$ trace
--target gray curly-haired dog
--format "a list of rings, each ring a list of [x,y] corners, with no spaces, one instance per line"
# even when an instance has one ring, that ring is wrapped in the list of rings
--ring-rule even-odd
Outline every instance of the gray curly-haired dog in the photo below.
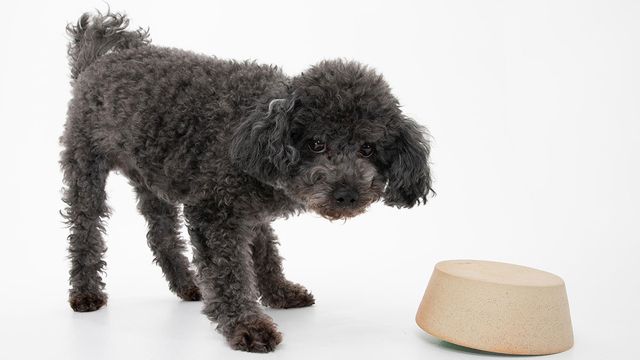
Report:
[[[67,29],[72,38],[69,49],[73,90],[63,137],[61,160],[65,185],[64,200],[68,206],[64,214],[70,229],[70,304],[74,311],[95,311],[108,301],[101,276],[104,266],[103,220],[109,215],[104,184],[110,171],[117,170],[129,178],[137,194],[139,209],[149,223],[148,242],[174,293],[186,301],[204,299],[204,314],[215,323],[233,348],[255,352],[272,351],[282,338],[271,318],[262,312],[258,302],[274,308],[293,308],[314,305],[313,295],[302,286],[285,279],[270,222],[277,218],[311,210],[328,219],[344,219],[363,213],[370,204],[382,198],[387,206],[410,207],[425,201],[432,188],[428,164],[429,146],[422,128],[400,111],[398,101],[381,75],[358,63],[339,60],[324,61],[291,78],[276,67],[248,61],[238,62],[150,45],[147,30],[127,31],[128,20],[124,15],[109,13],[92,17],[86,14]],[[184,252],[186,245],[179,235],[179,207],[181,203],[194,252],[195,275]]]

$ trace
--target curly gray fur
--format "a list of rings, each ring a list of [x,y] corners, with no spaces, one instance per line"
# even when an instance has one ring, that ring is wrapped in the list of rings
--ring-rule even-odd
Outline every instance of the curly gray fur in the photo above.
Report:
[[[66,209],[63,214],[69,226],[70,280],[70,305],[76,311],[94,311],[105,305],[107,300],[101,275],[104,269],[103,221],[110,215],[106,203],[105,182],[110,171],[117,170],[128,177],[137,194],[139,209],[149,224],[148,242],[173,291],[184,300],[204,300],[203,313],[216,323],[233,348],[257,352],[272,351],[282,339],[272,320],[261,311],[257,301],[278,309],[313,305],[313,294],[284,277],[275,235],[269,223],[274,219],[310,210],[330,219],[348,218],[363,213],[370,204],[381,199],[388,205],[409,208],[424,202],[431,189],[429,146],[424,129],[402,113],[385,80],[372,69],[352,61],[326,60],[293,77],[286,76],[278,67],[247,61],[239,62],[150,45],[146,30],[128,31],[126,16],[110,13],[91,17],[84,14],[75,26],[68,26],[72,39],[69,50],[74,90],[61,143],[65,146],[60,161],[64,176]],[[178,234],[179,208],[181,204],[194,251],[195,274],[183,252],[186,245]]]

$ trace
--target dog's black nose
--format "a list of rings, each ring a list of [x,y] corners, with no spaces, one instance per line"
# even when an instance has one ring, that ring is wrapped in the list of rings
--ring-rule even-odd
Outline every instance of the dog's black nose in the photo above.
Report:
[[[341,206],[350,206],[354,204],[358,201],[359,197],[358,193],[355,189],[348,187],[341,187],[337,189],[332,193],[337,204]]]

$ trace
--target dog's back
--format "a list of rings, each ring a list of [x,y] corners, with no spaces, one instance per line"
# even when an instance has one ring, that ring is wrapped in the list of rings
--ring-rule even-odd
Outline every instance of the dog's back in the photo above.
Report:
[[[240,62],[223,60],[182,50],[151,46],[147,31],[126,31],[127,20],[125,16],[109,13],[91,18],[84,14],[76,26],[67,27],[72,39],[69,49],[73,82],[73,98],[70,103],[68,119],[62,142],[66,148],[74,148],[83,143],[107,158],[113,168],[118,168],[134,181],[143,183],[165,198],[180,201],[193,195],[193,191],[201,191],[205,180],[209,185],[214,177],[228,176],[235,171],[227,159],[230,136],[235,124],[273,84],[287,79],[277,67],[259,65],[254,62]]]

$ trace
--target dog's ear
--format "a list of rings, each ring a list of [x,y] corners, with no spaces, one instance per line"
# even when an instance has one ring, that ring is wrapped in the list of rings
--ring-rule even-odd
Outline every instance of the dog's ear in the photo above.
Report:
[[[300,157],[297,149],[292,146],[290,133],[291,119],[297,103],[295,99],[273,99],[266,105],[262,105],[255,109],[241,122],[232,139],[230,147],[230,154],[232,162],[245,172],[265,182],[273,182],[279,177],[287,174]]]
[[[385,205],[410,208],[421,202],[426,203],[426,198],[432,190],[431,183],[431,172],[428,164],[430,149],[425,130],[413,120],[401,114],[392,131],[393,141],[386,150],[388,163],[386,173],[388,180],[383,196]]]

